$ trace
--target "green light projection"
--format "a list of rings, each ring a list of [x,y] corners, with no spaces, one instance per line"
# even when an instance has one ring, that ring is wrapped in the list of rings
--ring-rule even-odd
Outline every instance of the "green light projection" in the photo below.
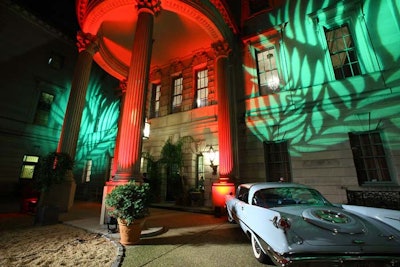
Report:
[[[328,7],[335,12],[330,21],[338,24],[345,23],[349,15],[349,8],[344,1],[287,1],[286,5],[268,15],[272,25],[278,25],[281,38],[279,45],[280,53],[279,60],[281,77],[285,80],[280,93],[259,96],[257,89],[257,72],[253,62],[245,62],[243,67],[245,72],[246,82],[247,107],[246,122],[250,130],[262,141],[290,140],[290,155],[300,157],[304,152],[323,151],[334,145],[348,141],[348,132],[360,132],[378,129],[383,130],[384,138],[390,141],[390,149],[400,150],[400,120],[398,116],[400,108],[400,72],[398,65],[400,54],[398,47],[400,41],[399,28],[399,11],[400,4],[395,1],[364,1],[364,6],[356,5],[354,18],[351,25],[363,73],[363,75],[335,81],[330,60],[326,53],[327,49],[321,20],[327,20],[324,13],[314,12]],[[257,40],[267,48],[270,44],[267,36],[259,35]],[[320,18],[316,23],[312,16]],[[256,61],[253,53],[250,60]],[[389,35],[392,39],[388,40]]]
[[[109,166],[109,158],[113,156],[113,151],[118,128],[119,104],[120,102],[114,94],[114,89],[118,83],[102,76],[101,80],[98,75],[92,75],[87,92],[86,101],[86,105],[83,112],[77,149],[75,160],[75,169],[83,168],[86,160],[91,159],[93,168],[91,173],[101,173],[104,177],[104,172]]]

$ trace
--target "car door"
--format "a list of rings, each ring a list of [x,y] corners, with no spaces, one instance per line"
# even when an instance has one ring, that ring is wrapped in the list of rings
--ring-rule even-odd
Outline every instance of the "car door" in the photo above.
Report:
[[[247,211],[247,206],[249,205],[248,201],[249,197],[249,189],[246,187],[240,187],[237,193],[237,198],[238,200],[235,207],[235,211],[237,218],[236,220],[244,231],[246,231],[248,228],[246,224],[247,216],[248,218]]]

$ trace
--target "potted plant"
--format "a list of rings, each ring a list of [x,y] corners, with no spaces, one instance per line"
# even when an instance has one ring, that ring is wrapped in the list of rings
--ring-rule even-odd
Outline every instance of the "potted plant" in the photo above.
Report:
[[[146,217],[149,213],[148,209],[149,191],[149,183],[136,183],[135,181],[131,181],[125,184],[116,186],[106,197],[105,202],[108,215],[117,218],[120,234],[120,243],[124,245],[132,245],[138,243],[140,240],[141,231]]]

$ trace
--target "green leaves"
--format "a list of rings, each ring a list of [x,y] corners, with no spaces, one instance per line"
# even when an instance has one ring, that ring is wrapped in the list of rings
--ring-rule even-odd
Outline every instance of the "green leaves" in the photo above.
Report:
[[[125,221],[128,226],[136,219],[142,218],[148,215],[149,191],[149,184],[145,183],[140,184],[133,181],[131,181],[126,184],[117,186],[106,196],[105,203],[108,209],[108,214],[116,218],[119,218]]]

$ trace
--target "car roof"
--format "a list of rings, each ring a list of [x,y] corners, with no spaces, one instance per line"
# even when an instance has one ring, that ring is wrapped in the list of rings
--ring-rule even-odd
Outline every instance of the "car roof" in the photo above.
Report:
[[[248,188],[250,191],[250,189],[253,191],[257,191],[261,189],[273,188],[294,187],[299,187],[310,188],[310,187],[305,185],[296,183],[276,182],[260,182],[256,183],[249,183],[241,184],[238,186]]]

